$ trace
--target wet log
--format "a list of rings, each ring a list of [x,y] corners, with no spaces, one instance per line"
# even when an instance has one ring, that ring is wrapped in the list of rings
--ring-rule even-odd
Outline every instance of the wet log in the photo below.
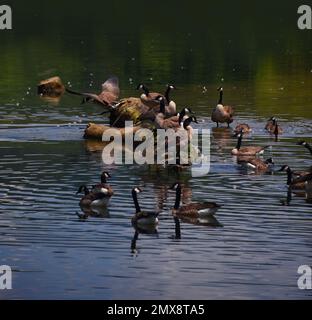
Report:
[[[117,128],[99,124],[89,123],[86,128],[84,134],[84,138],[87,139],[93,139],[102,140],[103,133],[108,130],[110,129],[114,129],[119,131],[122,137],[126,136],[125,135],[125,128]],[[139,126],[135,126],[137,127],[133,127],[133,134],[135,134],[141,127]]]

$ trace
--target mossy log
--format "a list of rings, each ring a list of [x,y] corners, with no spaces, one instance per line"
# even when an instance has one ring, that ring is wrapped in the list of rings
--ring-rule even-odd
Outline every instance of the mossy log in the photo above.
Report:
[[[102,140],[103,133],[108,130],[111,129],[115,129],[119,131],[123,138],[124,136],[125,138],[125,128],[117,128],[99,124],[89,123],[86,128],[84,134],[84,138],[87,139],[91,139]],[[133,134],[135,134],[138,130],[142,128],[141,126],[135,126],[137,127],[133,127]]]

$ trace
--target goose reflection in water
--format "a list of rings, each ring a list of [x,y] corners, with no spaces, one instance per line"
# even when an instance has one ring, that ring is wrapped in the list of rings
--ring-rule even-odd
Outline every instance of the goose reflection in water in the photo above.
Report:
[[[158,230],[157,226],[152,226],[152,225],[141,227],[143,226],[138,227],[137,225],[133,224],[132,224],[135,231],[134,235],[131,241],[131,253],[134,254],[138,254],[139,252],[137,248],[137,242],[139,239],[139,235],[145,235],[154,236],[158,238]]]
[[[86,220],[90,217],[95,218],[110,218],[110,214],[108,208],[106,207],[81,207],[82,213],[76,212],[76,214],[80,220]]]
[[[197,218],[186,217],[180,218],[176,216],[174,216],[175,231],[175,235],[170,238],[178,240],[182,239],[181,228],[181,222],[183,223],[190,224],[196,226],[208,227],[215,228],[222,228],[223,226],[217,219],[216,217],[212,216]]]

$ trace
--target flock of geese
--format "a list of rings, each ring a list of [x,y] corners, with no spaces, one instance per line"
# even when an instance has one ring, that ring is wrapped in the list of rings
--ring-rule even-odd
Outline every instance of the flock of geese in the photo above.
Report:
[[[171,91],[177,88],[169,83],[164,94],[152,92],[143,84],[138,85],[137,89],[142,91],[141,97],[126,98],[119,100],[120,93],[118,79],[114,77],[107,80],[102,86],[101,94],[81,93],[66,89],[68,93],[83,96],[83,103],[92,102],[105,108],[104,113],[109,113],[110,121],[110,126],[124,131],[125,121],[132,120],[138,128],[143,127],[145,122],[152,123],[155,128],[182,130],[187,130],[191,139],[192,127],[192,122],[198,123],[194,114],[190,108],[185,107],[177,114],[177,104],[170,98]],[[269,146],[243,146],[243,138],[251,132],[252,128],[247,124],[243,123],[236,126],[234,130],[237,143],[231,152],[237,159],[239,164],[245,167],[261,173],[272,170],[274,163],[271,158],[264,161],[258,156],[263,154]],[[172,213],[175,220],[186,218],[199,219],[203,217],[212,217],[221,206],[214,202],[192,203],[181,206],[181,199],[182,187],[180,183],[175,183],[171,188],[175,193],[176,197]],[[115,193],[107,181],[110,177],[109,172],[103,172],[101,176],[101,183],[90,188],[83,186],[79,188],[78,193],[85,193],[79,204],[82,208],[106,206],[108,201]],[[286,165],[279,170],[287,173],[287,183],[290,193],[297,190],[303,190],[311,192],[312,180],[312,168],[302,171],[292,171],[290,167]],[[158,213],[143,211],[139,203],[138,196],[143,190],[135,186],[132,190],[132,197],[135,209],[132,221],[133,225],[143,229],[148,226],[154,226],[158,224]],[[222,123],[230,127],[234,119],[234,108],[223,103],[224,89],[219,87],[219,100],[211,115],[211,120],[219,127]],[[272,117],[266,124],[265,129],[276,138],[284,132],[276,118]],[[302,140],[297,144],[304,147],[312,154],[312,146]]]

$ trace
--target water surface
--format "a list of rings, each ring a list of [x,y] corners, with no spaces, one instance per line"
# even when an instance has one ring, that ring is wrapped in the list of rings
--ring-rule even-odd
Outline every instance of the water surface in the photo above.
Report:
[[[143,15],[142,4],[135,7],[119,3],[105,8],[107,21],[103,21],[100,6],[85,9],[78,1],[71,24],[67,23],[71,10],[64,10],[52,18],[48,7],[15,7],[17,28],[10,33],[0,33],[0,54],[0,263],[13,266],[13,291],[0,293],[2,299],[83,298],[94,299],[226,299],[310,298],[312,294],[297,289],[297,268],[303,264],[311,265],[311,235],[312,229],[311,206],[304,197],[293,194],[289,207],[284,205],[287,195],[286,174],[260,175],[248,174],[239,167],[230,152],[236,142],[229,129],[215,130],[209,116],[218,98],[216,88],[223,84],[225,90],[225,100],[236,107],[235,123],[248,122],[254,131],[246,140],[246,144],[273,145],[264,158],[274,157],[277,170],[283,163],[301,171],[311,166],[311,155],[295,143],[301,139],[312,140],[312,55],[311,34],[296,31],[296,6],[282,3],[282,8],[259,3],[254,10],[241,1],[237,7],[223,3],[190,8],[182,1],[179,13],[170,27],[160,19],[149,19]],[[111,73],[119,76],[123,97],[137,95],[135,88],[140,81],[160,92],[169,81],[175,83],[179,89],[173,94],[179,106],[191,106],[200,120],[198,127],[212,129],[211,172],[204,177],[194,178],[190,169],[180,174],[164,168],[141,166],[105,166],[97,144],[83,140],[83,130],[88,122],[106,123],[107,119],[100,116],[101,108],[93,105],[81,105],[78,97],[65,95],[58,105],[50,104],[36,96],[36,84],[40,79],[59,74],[65,83],[73,89],[97,92],[100,85]],[[182,222],[181,240],[174,240],[175,225],[170,211],[174,203],[174,194],[167,189],[178,180],[184,184],[184,201],[215,201],[222,205],[216,217],[223,227],[199,226]],[[79,198],[75,194],[80,184],[94,185],[103,169],[112,174],[111,184],[116,192],[105,212],[82,221],[77,217]],[[131,188],[142,185],[144,192],[139,196],[142,208],[161,210],[158,234],[140,234],[134,250],[131,246],[135,231],[130,224],[134,210],[131,198]],[[266,120],[273,115],[278,117],[284,133],[277,142],[264,131]],[[160,10],[166,23],[175,11],[175,5],[170,5],[164,10]],[[214,12],[223,12],[232,28],[220,24]],[[23,17],[28,13],[34,19],[23,28]],[[132,21],[126,13],[133,12]],[[237,23],[237,16],[244,17]]]

